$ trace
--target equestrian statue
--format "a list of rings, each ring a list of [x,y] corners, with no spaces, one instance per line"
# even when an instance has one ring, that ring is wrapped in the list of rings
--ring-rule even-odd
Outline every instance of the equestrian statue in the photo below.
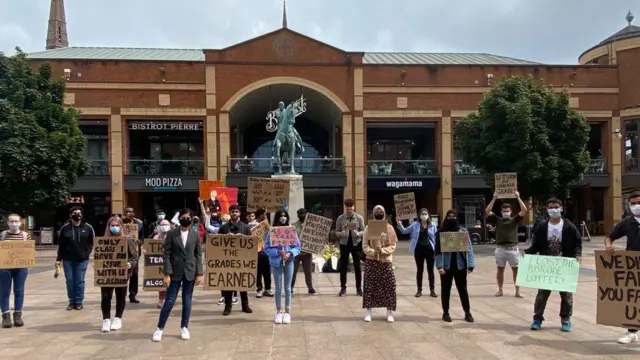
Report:
[[[279,102],[277,112],[277,132],[273,144],[273,150],[278,168],[278,174],[282,174],[282,167],[283,163],[291,165],[288,174],[295,174],[294,161],[296,154],[301,154],[304,150],[302,139],[294,126],[296,116],[299,110],[299,105],[295,102],[291,103],[285,108],[284,102]]]

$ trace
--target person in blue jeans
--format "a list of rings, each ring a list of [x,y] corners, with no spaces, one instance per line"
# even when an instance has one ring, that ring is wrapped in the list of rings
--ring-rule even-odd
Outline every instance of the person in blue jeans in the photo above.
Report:
[[[271,270],[275,283],[275,298],[276,312],[274,322],[277,324],[289,324],[291,321],[290,309],[291,311],[291,286],[294,269],[294,259],[300,252],[300,242],[298,237],[294,230],[295,242],[292,244],[279,244],[272,242],[269,233],[265,239],[265,243],[264,252],[268,255]],[[278,209],[275,213],[272,227],[290,226],[289,215],[285,209]],[[282,312],[281,296],[283,285],[285,290],[285,310]]]
[[[24,297],[25,285],[28,274],[28,268],[16,268],[12,269],[0,269],[0,309],[2,313],[2,328],[10,328],[13,326],[20,327],[25,326],[22,317],[22,312],[24,301]],[[19,241],[24,241],[31,240],[28,233],[20,230],[21,218],[18,214],[12,214],[8,216],[8,224],[9,230],[3,231],[0,236],[0,241],[10,240]],[[10,298],[12,287],[14,295],[14,306],[13,323],[10,312]]]
[[[59,239],[56,266],[62,265],[66,282],[68,301],[67,310],[82,310],[85,290],[85,276],[87,269],[90,255],[93,249],[93,243],[95,236],[95,231],[91,225],[83,221],[83,209],[78,206],[74,206],[70,212],[70,216],[71,220],[60,228],[59,233]]]

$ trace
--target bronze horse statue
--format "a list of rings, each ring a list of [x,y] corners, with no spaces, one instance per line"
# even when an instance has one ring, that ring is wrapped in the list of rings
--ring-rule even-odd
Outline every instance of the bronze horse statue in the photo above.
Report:
[[[273,141],[273,150],[275,159],[278,166],[278,174],[282,174],[282,166],[283,162],[290,164],[290,169],[288,173],[295,174],[294,161],[296,154],[302,153],[304,149],[301,138],[294,126],[298,108],[295,102],[285,107],[283,102],[279,102],[279,107],[277,111],[277,115],[278,127],[276,135]]]

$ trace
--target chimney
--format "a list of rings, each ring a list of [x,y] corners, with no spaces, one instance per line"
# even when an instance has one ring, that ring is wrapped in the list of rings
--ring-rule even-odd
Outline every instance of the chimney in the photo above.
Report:
[[[51,0],[46,46],[47,51],[48,50],[60,48],[65,48],[69,46],[67,33],[67,29],[64,5],[64,0]]]

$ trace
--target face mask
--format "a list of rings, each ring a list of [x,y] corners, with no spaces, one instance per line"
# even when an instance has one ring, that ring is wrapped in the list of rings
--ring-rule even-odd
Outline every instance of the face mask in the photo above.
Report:
[[[194,231],[198,231],[198,226],[192,226],[192,228]]]
[[[305,218],[304,216],[299,216],[298,218],[301,223],[304,222]]]
[[[8,222],[8,225],[11,230],[18,230],[20,227],[20,222]]]
[[[158,220],[161,221],[165,219],[165,214],[159,214],[158,216]]]
[[[189,218],[185,219],[180,219],[179,222],[182,227],[187,227],[191,225],[191,219],[187,219]]]
[[[510,218],[511,214],[511,212],[509,211],[504,211],[506,212],[502,212],[503,219],[504,218]]]
[[[164,225],[160,226],[159,227],[159,231],[163,233],[165,233],[169,231],[170,230],[170,226]]]
[[[280,216],[279,221],[281,224],[285,224],[287,221],[287,217],[281,217]]]
[[[456,227],[458,224],[457,218],[455,219],[446,219],[444,223],[449,227]]]
[[[382,220],[384,218],[384,214],[380,213],[376,213],[375,215],[374,213],[374,218],[377,220]]]
[[[640,216],[640,205],[631,205],[630,208],[632,212],[635,216]]]
[[[119,234],[120,232],[120,227],[118,226],[111,226],[110,228],[110,232],[113,234]]]
[[[421,222],[422,221],[427,221],[428,219],[428,215],[420,215]]]
[[[82,219],[82,215],[78,214],[72,214],[71,217],[72,220],[76,221],[80,221]]]
[[[560,209],[548,209],[548,215],[552,218],[557,218],[561,217],[562,210]]]

